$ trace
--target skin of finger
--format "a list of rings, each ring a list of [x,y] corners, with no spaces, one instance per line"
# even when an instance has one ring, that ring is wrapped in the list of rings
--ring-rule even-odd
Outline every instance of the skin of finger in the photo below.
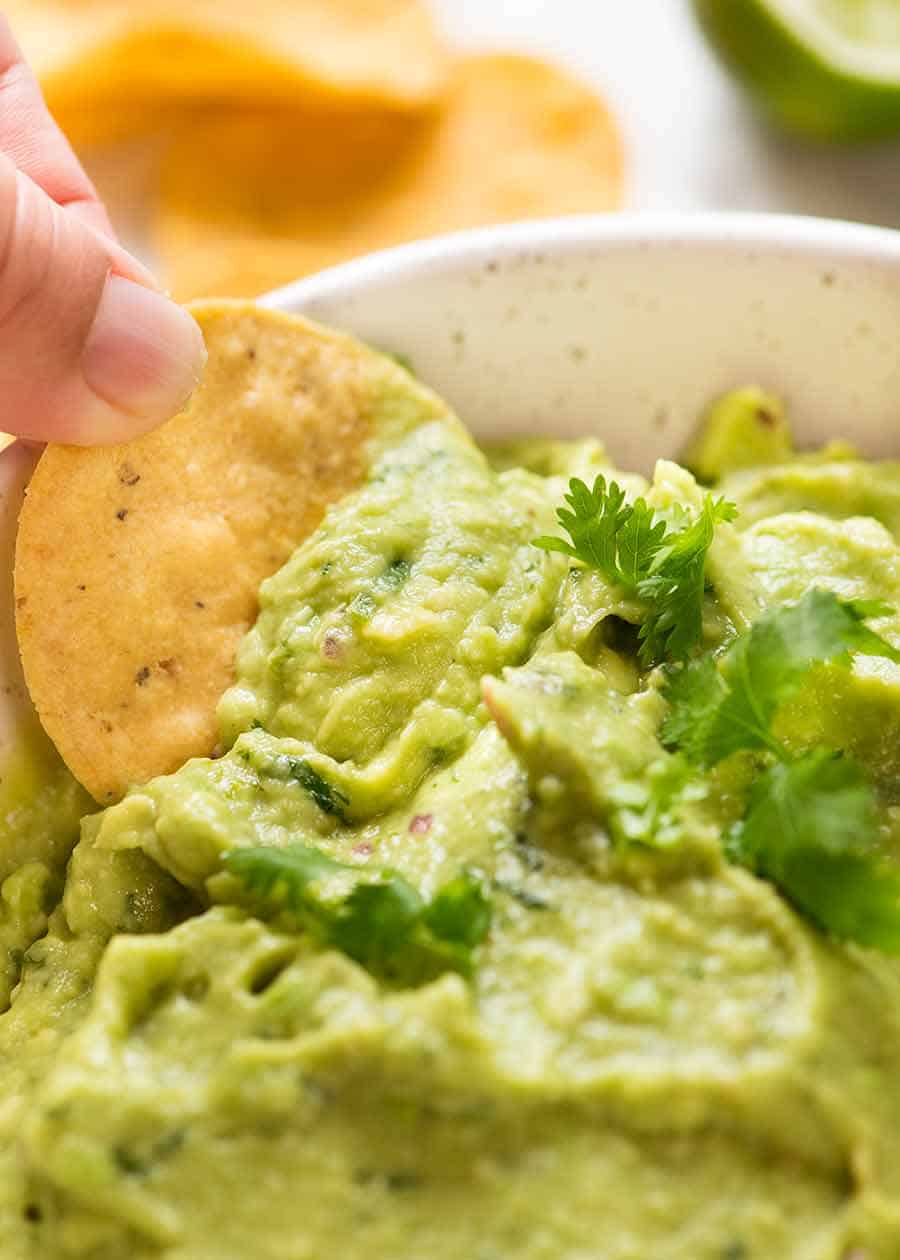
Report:
[[[72,201],[66,204],[65,208],[68,213],[76,216],[93,230],[97,231],[111,239],[115,239],[105,207],[99,202],[92,199]]]
[[[8,155],[17,167],[27,175],[55,201],[63,207],[73,203],[97,208],[90,212],[93,227],[114,238],[114,231],[95,189],[68,142],[48,111],[38,84],[24,58],[7,19],[0,13],[0,151]]]
[[[107,252],[112,271],[145,287],[160,291],[161,287],[154,275],[138,260],[115,241],[110,239],[97,223],[93,211],[97,208],[96,203],[72,203],[64,208],[65,215],[78,219],[88,231],[98,238],[98,245]]]
[[[133,434],[136,423],[97,397],[87,386],[81,370],[82,353],[112,264],[112,243],[55,204],[33,181],[16,170],[8,158],[0,156],[0,396],[4,401],[4,429],[31,440],[73,442],[123,439]]]

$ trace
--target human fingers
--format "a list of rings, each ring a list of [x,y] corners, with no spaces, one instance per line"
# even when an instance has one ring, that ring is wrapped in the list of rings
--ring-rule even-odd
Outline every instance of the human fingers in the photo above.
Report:
[[[4,408],[0,428],[28,439],[86,444],[122,441],[156,426],[180,409],[197,383],[205,358],[201,334],[189,314],[157,291],[116,272],[116,260],[124,251],[60,205],[4,155],[0,155],[0,394]]]

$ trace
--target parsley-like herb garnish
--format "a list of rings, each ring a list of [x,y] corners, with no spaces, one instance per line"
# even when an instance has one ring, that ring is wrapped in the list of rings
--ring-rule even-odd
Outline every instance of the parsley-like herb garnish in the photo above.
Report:
[[[707,494],[697,519],[679,528],[672,528],[641,498],[627,504],[623,488],[599,474],[592,489],[579,479],[571,479],[566,500],[570,507],[557,509],[558,521],[572,541],[546,535],[533,541],[542,550],[562,553],[601,573],[648,604],[648,613],[640,628],[640,659],[646,666],[667,658],[682,661],[701,638],[705,559],[718,523],[735,519],[735,505]]]
[[[886,606],[868,601],[843,601],[828,591],[813,589],[796,604],[769,612],[733,643],[717,665],[709,656],[672,672],[664,691],[671,708],[661,730],[662,741],[707,768],[740,750],[769,752],[775,759],[754,783],[745,817],[733,828],[726,845],[728,854],[776,884],[792,902],[833,935],[900,954],[900,867],[878,849],[876,794],[861,765],[833,750],[820,748],[794,758],[772,732],[777,709],[796,694],[811,669],[821,663],[849,664],[853,652],[882,656],[900,662],[900,653],[863,623],[867,617],[888,613]]]
[[[366,870],[337,861],[313,847],[296,843],[280,848],[264,846],[235,849],[223,854],[223,863],[270,914],[287,913],[324,944],[339,949],[382,978],[404,985],[420,984],[450,969],[467,976],[472,972],[472,951],[486,938],[491,922],[491,904],[480,878],[467,870],[441,887],[429,902],[405,879],[391,870],[381,870],[374,880]],[[341,876],[341,890],[329,897],[327,882]]]
[[[778,762],[765,771],[753,788],[747,817],[735,827],[727,843],[730,855],[777,885],[794,904],[833,935],[893,954],[900,954],[900,866],[877,850],[877,818],[874,792],[862,768],[854,761],[822,748],[790,762]]]
[[[865,618],[891,611],[882,605],[867,601],[843,601],[829,591],[812,589],[795,605],[781,607],[763,616],[725,652],[718,666],[709,655],[672,672],[664,692],[672,707],[661,730],[662,743],[680,748],[694,761],[709,767],[738,749],[767,749],[783,760],[786,754],[771,730],[776,711],[797,692],[812,666],[827,662],[849,663],[852,652],[884,656],[900,662],[900,653],[865,625]]]

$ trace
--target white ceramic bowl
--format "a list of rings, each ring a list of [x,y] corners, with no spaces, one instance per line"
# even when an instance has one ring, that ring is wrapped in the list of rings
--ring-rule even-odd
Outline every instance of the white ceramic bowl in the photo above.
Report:
[[[759,383],[785,396],[800,442],[809,445],[840,434],[872,454],[900,453],[900,232],[816,219],[742,215],[621,215],[534,222],[457,234],[373,255],[283,288],[264,301],[350,330],[381,347],[409,356],[417,374],[451,401],[465,422],[482,438],[519,433],[600,434],[621,464],[647,470],[658,455],[677,455],[710,396],[740,383]]]
[[[769,216],[585,216],[467,232],[380,253],[293,284],[264,299],[265,304],[307,314],[409,357],[418,375],[453,402],[462,418],[482,437],[530,433],[601,435],[623,466],[649,469],[657,455],[677,455],[705,403],[718,392],[740,383],[761,383],[786,397],[799,441],[810,445],[831,436],[846,436],[871,455],[900,452],[900,233],[837,222]],[[34,456],[19,444],[0,454],[0,629],[0,759],[28,705],[15,651],[10,573],[16,515]]]

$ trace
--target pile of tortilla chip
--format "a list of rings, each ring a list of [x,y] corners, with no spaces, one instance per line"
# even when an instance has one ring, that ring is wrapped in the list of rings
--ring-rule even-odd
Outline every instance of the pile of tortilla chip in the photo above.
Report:
[[[86,156],[99,146],[140,146],[153,153],[155,196],[148,226],[166,284],[180,300],[209,295],[253,296],[308,273],[375,249],[451,230],[522,218],[616,209],[623,187],[621,142],[609,110],[591,89],[553,65],[518,55],[453,55],[440,36],[426,0],[126,0],[9,0],[7,11],[59,122]]]

